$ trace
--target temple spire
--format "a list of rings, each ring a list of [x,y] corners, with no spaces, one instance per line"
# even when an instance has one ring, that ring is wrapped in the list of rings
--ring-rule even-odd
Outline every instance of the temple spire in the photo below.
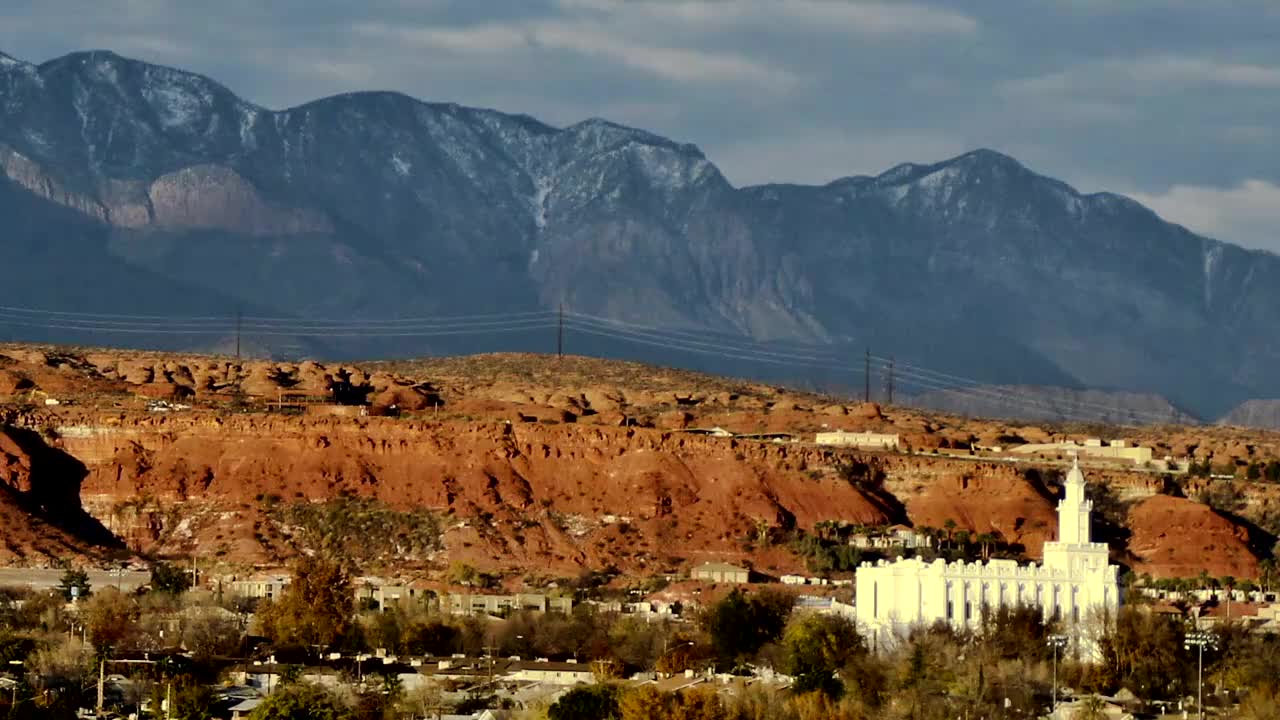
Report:
[[[1059,522],[1058,540],[1063,543],[1074,544],[1091,542],[1091,517],[1092,503],[1086,498],[1086,481],[1079,465],[1078,455],[1076,455],[1064,483],[1064,496],[1058,506]]]

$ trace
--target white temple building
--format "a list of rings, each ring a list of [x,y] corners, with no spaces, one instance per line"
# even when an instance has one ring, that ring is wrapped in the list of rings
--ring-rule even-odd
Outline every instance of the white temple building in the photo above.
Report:
[[[1121,601],[1117,566],[1109,564],[1108,545],[1091,541],[1091,502],[1085,498],[1085,480],[1076,460],[1067,476],[1064,497],[1058,505],[1058,541],[1045,543],[1042,564],[1020,565],[1011,559],[980,562],[904,559],[893,562],[864,563],[856,572],[856,616],[859,627],[877,647],[886,647],[915,626],[927,626],[943,620],[958,628],[976,629],[981,621],[983,607],[1033,606],[1042,608],[1046,620],[1059,620],[1063,632],[1088,654],[1094,646],[1090,640],[1104,611],[1114,618]]]

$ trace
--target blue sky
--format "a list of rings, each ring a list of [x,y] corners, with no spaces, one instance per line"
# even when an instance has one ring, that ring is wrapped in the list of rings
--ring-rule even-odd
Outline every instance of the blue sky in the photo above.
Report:
[[[210,75],[254,102],[278,109],[350,89],[396,89],[420,98],[524,112],[559,126],[596,115],[699,145],[736,185],[775,181],[821,183],[843,175],[876,173],[901,161],[934,162],[976,147],[994,147],[1085,191],[1110,190],[1132,195],[1172,220],[1221,239],[1280,252],[1280,0],[1058,0],[895,2],[825,0],[221,0],[217,3],[152,0],[6,0],[0,7],[0,50],[35,63],[78,49],[101,48]]]

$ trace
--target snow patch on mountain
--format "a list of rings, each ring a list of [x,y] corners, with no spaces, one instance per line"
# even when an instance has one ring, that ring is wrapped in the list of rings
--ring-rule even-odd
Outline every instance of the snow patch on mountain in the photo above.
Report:
[[[1206,308],[1211,306],[1213,297],[1213,275],[1215,267],[1221,259],[1223,252],[1223,246],[1218,244],[1210,244],[1205,247],[1203,261],[1204,287],[1204,300]]]
[[[197,122],[208,113],[213,103],[212,93],[197,77],[161,69],[149,69],[144,75],[141,90],[142,96],[155,113],[162,126],[167,129],[193,129]]]
[[[409,177],[412,170],[412,163],[403,159],[398,152],[391,156],[390,161],[392,167],[396,174],[402,177]]]
[[[249,149],[254,149],[258,146],[253,131],[258,121],[259,113],[257,108],[249,107],[245,106],[240,108],[240,112],[239,135],[242,147]]]
[[[918,170],[919,166],[913,163],[902,163],[890,169],[876,178],[880,182],[884,184],[889,184],[898,183],[904,181]]]
[[[548,200],[553,184],[551,178],[543,176],[534,179],[535,192],[533,197],[534,217],[535,226],[541,231],[546,228],[548,212]],[[536,249],[530,264],[536,263],[537,255]]]

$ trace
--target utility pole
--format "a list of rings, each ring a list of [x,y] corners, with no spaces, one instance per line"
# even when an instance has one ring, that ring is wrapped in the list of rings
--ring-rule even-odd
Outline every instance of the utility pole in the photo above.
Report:
[[[1047,641],[1053,651],[1053,690],[1050,713],[1052,714],[1056,711],[1057,703],[1057,663],[1058,653],[1060,649],[1066,646],[1068,639],[1065,635],[1055,634],[1047,636]]]
[[[557,358],[562,360],[563,354],[564,317],[564,306],[562,301],[559,305],[558,320],[557,347]]]
[[[864,403],[870,403],[870,351],[867,347],[864,357]]]
[[[890,356],[884,377],[884,399],[884,404],[889,405],[893,405],[893,360]]]
[[[236,345],[236,358],[238,362],[241,358],[241,337],[242,315],[240,308],[237,306],[235,319]]]
[[[105,674],[105,656],[100,659],[99,676],[97,686],[97,700],[96,705],[97,715],[101,718],[104,708],[104,696]]]
[[[1197,630],[1187,633],[1184,642],[1184,648],[1189,650],[1193,647],[1197,648],[1198,658],[1198,676],[1197,707],[1199,720],[1204,720],[1203,703],[1203,653],[1206,645],[1213,650],[1217,650],[1217,639],[1213,632]]]

